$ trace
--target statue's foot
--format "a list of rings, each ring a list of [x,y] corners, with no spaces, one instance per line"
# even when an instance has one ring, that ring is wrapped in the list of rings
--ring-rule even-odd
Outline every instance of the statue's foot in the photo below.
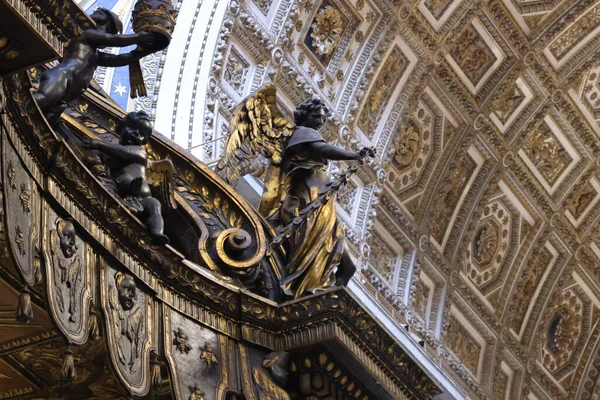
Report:
[[[140,197],[141,194],[144,181],[141,177],[137,177],[139,178],[134,178],[130,183],[130,185],[129,190],[131,195],[135,197]]]
[[[168,237],[162,233],[158,232],[150,232],[152,239],[152,241],[156,244],[165,245],[170,243],[170,241]]]

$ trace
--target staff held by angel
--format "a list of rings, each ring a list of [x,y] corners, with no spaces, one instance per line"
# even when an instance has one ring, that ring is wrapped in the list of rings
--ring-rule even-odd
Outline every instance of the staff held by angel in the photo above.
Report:
[[[277,108],[276,89],[272,84],[268,84],[238,106],[234,113],[231,132],[224,155],[217,167],[217,172],[234,186],[241,176],[249,173],[255,159],[262,156],[270,160],[264,184],[265,188],[262,197],[259,211],[277,227],[285,226],[299,216],[303,210],[318,198],[319,194],[327,191],[330,181],[327,171],[328,161],[361,160],[367,156],[374,156],[372,148],[364,148],[356,153],[327,143],[319,131],[324,126],[329,110],[320,99],[309,99],[299,104],[294,114],[294,122],[288,121]],[[295,298],[337,285],[346,285],[356,270],[353,260],[344,245],[344,229],[337,219],[335,204],[336,196],[332,195],[294,231],[284,244],[286,259],[286,270],[281,283],[284,294]]]

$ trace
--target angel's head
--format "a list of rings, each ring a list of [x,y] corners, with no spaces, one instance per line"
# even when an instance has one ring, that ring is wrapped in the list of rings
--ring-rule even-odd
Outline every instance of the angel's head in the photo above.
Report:
[[[125,145],[134,145],[141,146],[147,143],[152,133],[152,126],[150,118],[148,114],[142,111],[137,112],[130,112],[125,117],[117,126],[116,130],[120,137],[120,144]]]
[[[75,229],[73,225],[70,221],[65,220],[59,217],[56,221],[56,231],[58,235],[59,239],[59,243],[63,254],[65,258],[71,258],[75,253],[77,249],[76,242],[76,234]]]
[[[297,126],[303,126],[318,130],[323,126],[329,114],[329,111],[326,105],[318,98],[314,98],[303,101],[299,104],[294,112],[294,121]]]
[[[117,289],[118,293],[118,298],[123,310],[127,311],[131,310],[134,306],[137,299],[137,293],[135,281],[131,275],[120,272],[115,273],[115,285]]]

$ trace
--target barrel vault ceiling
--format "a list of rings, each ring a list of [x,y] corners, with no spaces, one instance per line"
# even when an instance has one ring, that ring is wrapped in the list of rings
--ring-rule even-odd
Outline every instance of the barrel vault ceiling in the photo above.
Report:
[[[325,133],[330,140],[347,147],[376,146],[379,157],[359,173],[339,195],[339,215],[346,224],[351,248],[362,267],[359,280],[394,318],[421,342],[425,352],[473,398],[514,399],[595,399],[600,397],[600,272],[600,90],[600,2],[585,0],[394,0],[231,0],[226,7],[217,1],[192,2],[183,0],[173,43],[166,54],[146,61],[155,97],[135,105],[152,112],[156,122],[183,146],[191,147],[193,141],[208,144],[194,147],[193,153],[207,163],[219,157],[234,105],[265,82],[274,81],[280,89],[282,108],[290,110],[299,100],[316,94],[327,101],[333,113]],[[185,84],[186,72],[196,70],[194,84]],[[210,42],[216,42],[212,59],[204,55]],[[162,98],[174,112],[160,112]],[[207,75],[207,89],[198,81],[203,70]],[[195,47],[193,37],[200,39],[205,28],[204,42]]]

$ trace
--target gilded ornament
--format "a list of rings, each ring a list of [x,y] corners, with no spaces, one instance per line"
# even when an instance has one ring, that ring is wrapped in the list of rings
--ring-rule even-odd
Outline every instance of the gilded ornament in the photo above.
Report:
[[[477,376],[480,355],[482,350],[480,346],[472,337],[467,328],[452,315],[449,320],[449,326],[447,331],[446,340],[449,349],[464,363],[467,368],[473,375]]]
[[[238,95],[242,95],[244,89],[246,77],[249,68],[249,64],[236,49],[232,47],[226,64],[223,77],[236,92]]]
[[[567,201],[567,208],[574,218],[577,219],[581,217],[593,200],[598,194],[595,189],[590,182],[588,182],[580,188],[571,199]]]
[[[359,43],[361,43],[364,39],[364,33],[360,30],[356,32],[355,36],[355,40]]]
[[[512,312],[509,314],[508,323],[515,331],[519,332],[529,303],[535,292],[541,280],[545,270],[552,259],[552,255],[546,247],[542,247],[537,254],[534,254],[527,264],[516,284],[515,294],[511,302],[511,306]]]
[[[204,395],[206,394],[202,391],[200,389],[197,385],[194,385],[194,387],[189,387],[190,393],[190,397],[189,395],[188,400],[204,400]]]
[[[14,239],[20,254],[24,257],[26,254],[25,247],[25,243],[24,236],[20,228],[17,224],[15,228],[16,234],[15,239]]]
[[[406,124],[401,131],[399,136],[394,143],[395,150],[394,159],[398,166],[403,169],[411,165],[418,155],[420,149],[422,129],[420,125],[412,119],[411,122]]]
[[[9,185],[11,189],[16,190],[16,172],[11,159],[8,163],[7,175],[8,179]]]
[[[567,290],[560,295],[552,313],[547,328],[543,350],[542,359],[543,364],[549,371],[553,372],[567,363],[570,357],[575,350],[578,341],[582,330],[582,303],[573,291]]]
[[[358,119],[358,126],[368,138],[372,138],[383,113],[394,90],[401,78],[408,63],[407,59],[398,46],[394,46],[392,50],[386,59],[380,72],[371,88]]]
[[[284,352],[276,352],[266,355],[263,361],[263,368],[254,368],[252,371],[252,376],[259,395],[258,400],[288,400],[291,398],[284,389],[287,383],[288,373],[289,355]]]
[[[561,174],[567,167],[572,159],[563,146],[558,140],[546,122],[542,121],[537,127],[529,136],[524,144],[524,152],[540,173],[550,185],[554,184]]]
[[[480,34],[471,23],[468,26],[457,39],[455,47],[451,49],[450,54],[455,61],[473,85],[477,85],[489,69],[497,59],[493,52]]]
[[[318,55],[327,55],[332,54],[336,46],[339,42],[344,28],[340,12],[333,6],[327,5],[318,12],[312,25],[312,30],[311,34],[312,42],[312,46],[315,48]]]
[[[192,349],[188,342],[189,342],[189,337],[183,332],[181,328],[178,328],[178,330],[173,332],[174,334],[173,344],[176,348],[181,354],[188,354]]]
[[[21,192],[19,196],[20,201],[24,212],[27,213],[31,213],[31,208],[30,204],[31,198],[31,190],[29,190],[27,186],[25,183],[21,184]]]
[[[209,368],[214,365],[219,363],[216,355],[212,349],[208,344],[209,343],[205,343],[203,347],[201,352],[200,359],[205,361],[207,368]]]
[[[488,265],[494,259],[499,243],[499,231],[489,224],[484,224],[477,231],[472,244],[472,250],[473,258],[482,266]]]

